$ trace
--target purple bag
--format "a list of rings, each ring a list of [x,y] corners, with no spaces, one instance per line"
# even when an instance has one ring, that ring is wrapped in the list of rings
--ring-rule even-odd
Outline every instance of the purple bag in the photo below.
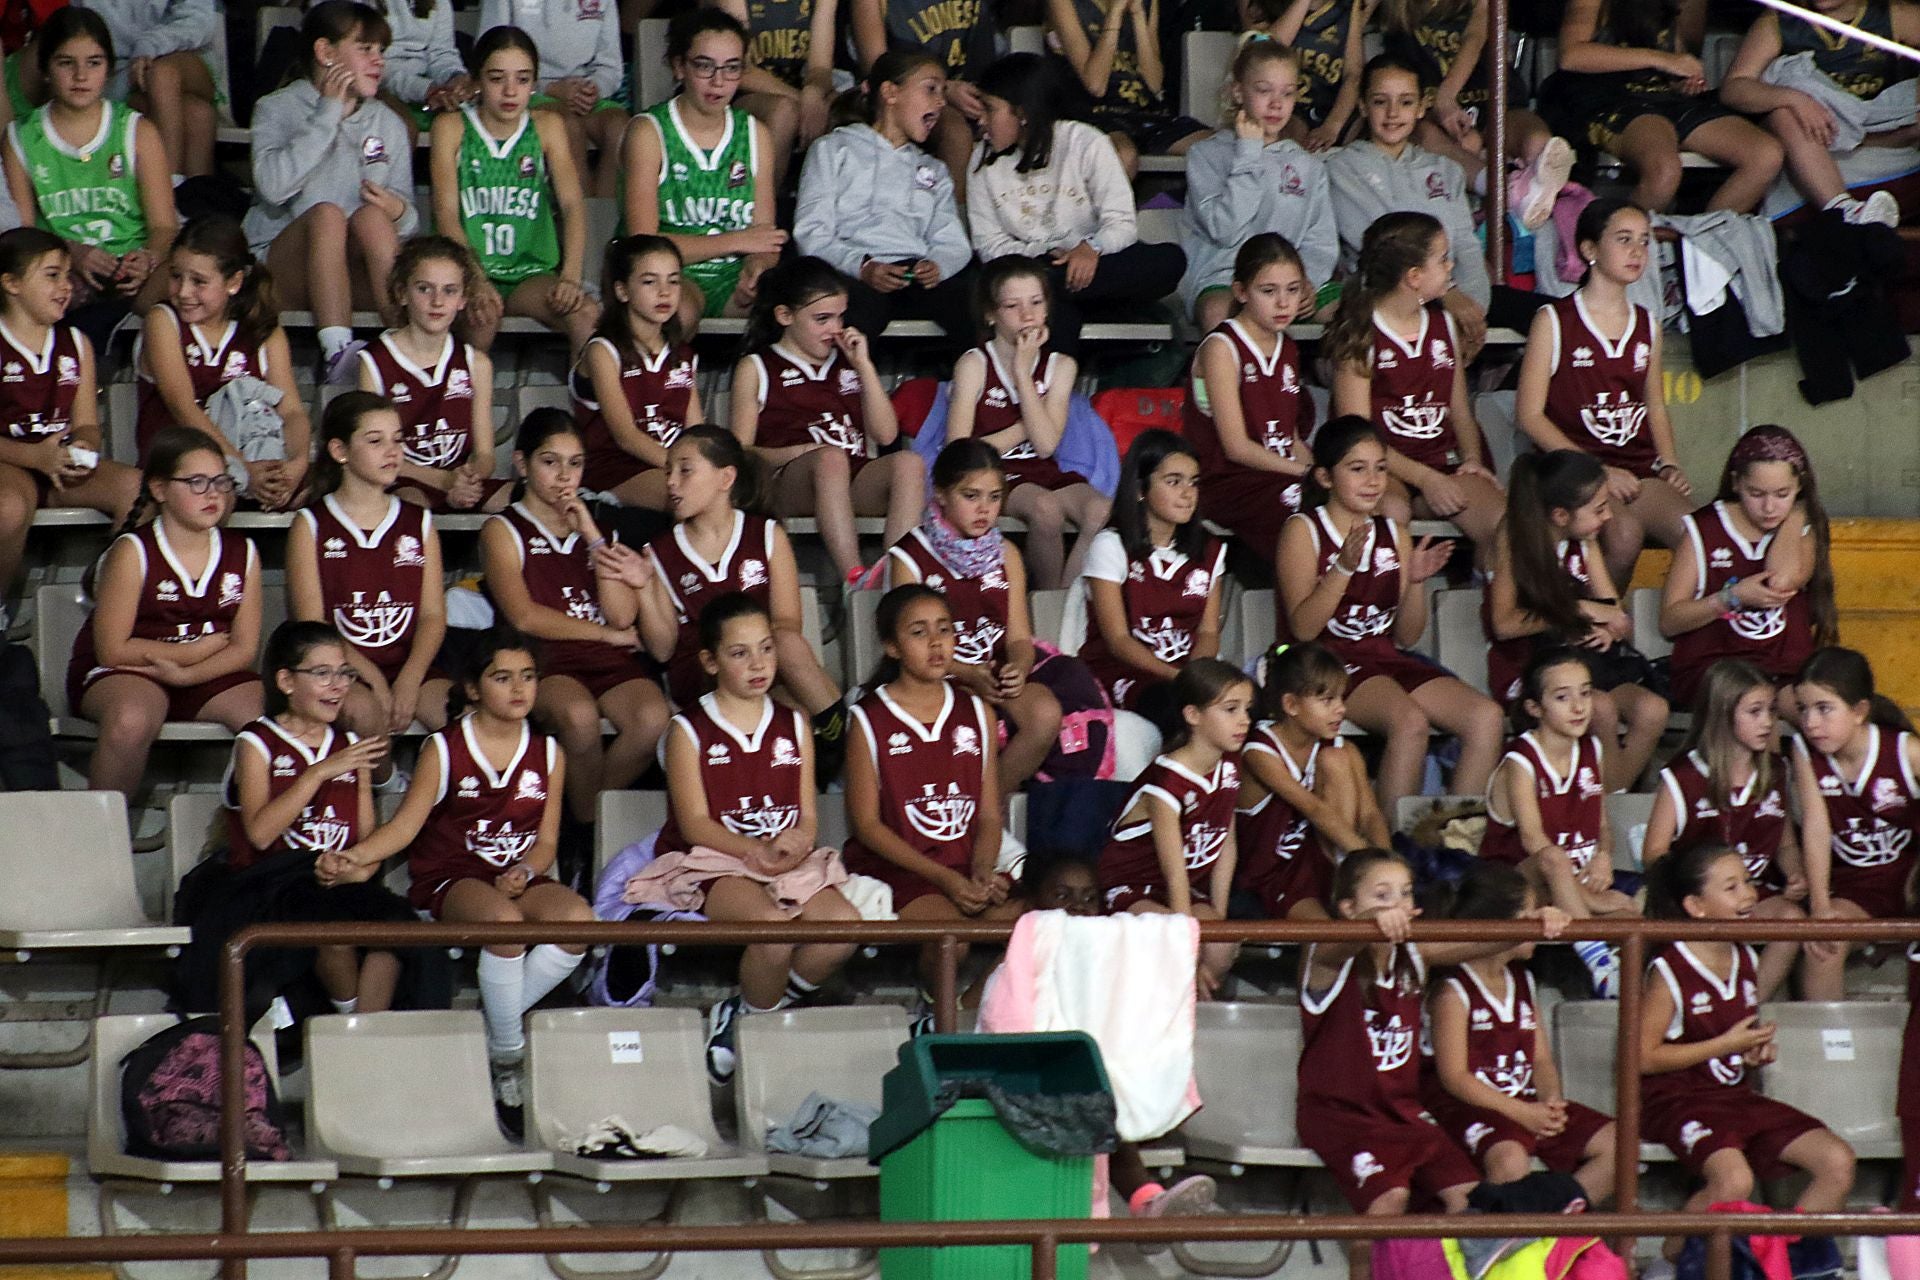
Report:
[[[175,1161],[218,1159],[221,1082],[219,1019],[209,1015],[187,1019],[157,1033],[130,1051],[122,1061],[122,1103],[128,1154]],[[250,1041],[245,1046],[245,1145],[248,1158],[283,1161],[290,1159],[278,1100],[262,1054]]]

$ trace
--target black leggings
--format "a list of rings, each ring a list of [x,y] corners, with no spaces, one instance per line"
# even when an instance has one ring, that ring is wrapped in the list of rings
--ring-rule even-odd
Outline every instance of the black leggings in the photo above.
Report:
[[[1081,331],[1088,314],[1096,316],[1126,307],[1151,306],[1176,290],[1187,265],[1184,253],[1177,244],[1136,242],[1123,250],[1100,255],[1093,278],[1078,293],[1067,290],[1065,268],[1056,266],[1049,271],[1052,297],[1049,320],[1050,347],[1078,360],[1081,347]]]
[[[881,293],[855,278],[850,284],[846,323],[872,338],[878,338],[891,320],[929,320],[939,324],[946,334],[945,345],[957,352],[975,345],[980,323],[973,306],[974,270],[971,265],[928,289],[917,284],[889,293]]]

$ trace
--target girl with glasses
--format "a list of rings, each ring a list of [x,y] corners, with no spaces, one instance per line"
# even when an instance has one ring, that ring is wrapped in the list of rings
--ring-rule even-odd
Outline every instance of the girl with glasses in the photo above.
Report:
[[[261,608],[259,555],[250,539],[224,536],[220,526],[232,506],[234,484],[218,446],[201,431],[170,426],[157,433],[148,452],[142,493],[90,584],[96,610],[77,638],[68,673],[68,703],[99,727],[99,738],[89,771],[89,788],[133,794],[142,781],[151,746],[167,721],[212,721],[236,732],[262,714],[262,686],[252,667],[258,649]]]

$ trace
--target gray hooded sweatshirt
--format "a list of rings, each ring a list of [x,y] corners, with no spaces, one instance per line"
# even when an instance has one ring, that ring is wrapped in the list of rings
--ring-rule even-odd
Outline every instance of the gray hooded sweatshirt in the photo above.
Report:
[[[1341,266],[1352,272],[1364,234],[1370,225],[1387,212],[1426,212],[1439,220],[1447,232],[1453,257],[1455,286],[1484,309],[1490,300],[1490,279],[1467,199],[1464,173],[1456,162],[1408,143],[1397,160],[1371,141],[1360,140],[1334,151],[1326,161],[1341,248]]]
[[[1284,236],[1300,253],[1310,288],[1331,281],[1339,252],[1338,234],[1322,161],[1293,142],[1284,140],[1266,145],[1224,129],[1195,144],[1187,153],[1187,199],[1182,213],[1180,239],[1189,264],[1180,286],[1180,298],[1189,315],[1204,290],[1229,284],[1239,248],[1254,235],[1271,232]]]
[[[75,6],[94,10],[104,19],[113,40],[117,61],[122,65],[138,57],[158,58],[175,52],[212,50],[220,16],[212,0],[92,0]]]
[[[431,88],[467,72],[456,45],[452,0],[435,0],[427,18],[415,17],[413,0],[390,0],[384,11],[392,32],[381,85],[398,99],[409,104],[423,104]]]
[[[621,88],[624,66],[621,51],[617,0],[482,0],[478,26],[482,33],[498,25],[512,25],[525,30],[533,39],[541,57],[537,80],[543,86],[556,79],[581,77],[592,81],[599,89],[603,100],[613,97]]]
[[[274,238],[300,216],[320,204],[333,203],[350,216],[362,206],[361,182],[373,181],[400,197],[407,206],[395,229],[402,238],[412,235],[418,224],[410,143],[405,125],[393,110],[377,100],[363,101],[349,116],[339,99],[324,98],[310,81],[300,80],[260,100],[254,112],[251,147],[255,197],[243,225],[253,252],[262,256]]]
[[[950,175],[944,165],[912,143],[897,147],[868,125],[850,125],[831,132],[808,149],[800,181],[793,236],[801,252],[822,258],[850,277],[856,277],[868,257],[887,262],[926,258],[937,264],[944,278],[951,278],[968,264],[973,252],[960,217]]]

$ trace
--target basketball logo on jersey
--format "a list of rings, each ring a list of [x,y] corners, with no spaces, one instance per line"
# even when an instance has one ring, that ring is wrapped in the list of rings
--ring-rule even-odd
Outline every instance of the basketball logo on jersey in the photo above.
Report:
[[[416,465],[443,468],[456,467],[467,453],[468,432],[453,429],[447,418],[442,417],[431,423],[420,423],[410,430],[403,443],[403,449],[407,459]]]
[[[1636,372],[1644,372],[1648,369],[1650,362],[1650,344],[1643,342],[1637,342],[1634,347],[1633,354],[1633,367]]]
[[[519,172],[522,177],[527,178],[534,176],[536,169],[536,163],[533,155],[523,155],[519,161]],[[476,161],[476,169],[478,166],[478,161]]]
[[[802,763],[802,759],[793,740],[785,737],[780,737],[775,740],[772,749],[771,764],[775,767],[787,767],[798,766]]]
[[[222,379],[229,381],[246,375],[249,367],[247,353],[235,351],[228,354],[221,375]]]
[[[1437,369],[1453,368],[1454,362],[1450,348],[1444,340],[1436,339],[1430,343],[1430,363]]]
[[[848,454],[857,456],[864,453],[864,441],[847,415],[823,412],[817,420],[807,425],[807,432],[814,442],[832,447]]]
[[[767,568],[763,560],[751,558],[742,562],[740,572],[740,585],[742,590],[750,590],[767,585],[768,580]]]
[[[476,819],[466,835],[465,844],[468,851],[493,866],[504,868],[524,855],[533,845],[537,837],[537,831],[517,831],[509,821],[495,828],[491,819]]]
[[[944,794],[937,791],[937,784],[923,784],[921,794],[908,799],[904,807],[909,823],[920,836],[935,843],[948,843],[964,839],[971,829],[978,804],[973,796],[961,793],[958,783],[949,783]]]
[[[567,585],[563,585],[561,589],[567,616],[604,626],[604,617],[597,602],[589,596],[585,588]]]
[[[1415,403],[1415,395],[1404,395],[1400,404],[1383,407],[1381,413],[1382,423],[1391,434],[1413,439],[1436,439],[1443,433],[1449,406],[1443,403]]]
[[[1005,634],[1005,627],[982,617],[973,625],[955,620],[955,660],[970,665],[983,665],[991,661]]]
[[[1744,1058],[1736,1052],[1723,1058],[1709,1058],[1708,1065],[1711,1074],[1718,1083],[1727,1086],[1733,1086],[1741,1083],[1745,1076]]]
[[[981,750],[978,731],[969,726],[958,726],[955,730],[953,740],[953,748],[955,756],[978,756]]]
[[[1598,781],[1592,768],[1587,766],[1581,766],[1577,778],[1577,785],[1580,797],[1584,799],[1590,799],[1604,794],[1604,788]]]
[[[348,847],[352,834],[351,824],[339,819],[333,807],[329,805],[316,815],[311,809],[305,810],[286,832],[284,838],[289,847],[318,853],[340,851]],[[341,781],[353,781],[353,773],[341,775]]]
[[[470,373],[464,369],[453,369],[447,376],[444,399],[471,399],[473,395]]]
[[[77,385],[80,377],[80,371],[77,359],[72,356],[63,354],[57,358],[57,382],[61,385]]]
[[[1358,641],[1386,633],[1395,621],[1397,611],[1370,604],[1350,607],[1328,622],[1327,631],[1343,640]]]
[[[838,373],[838,393],[843,396],[853,395],[860,392],[861,385],[859,376],[855,370],[843,368]]]
[[[668,371],[664,384],[668,390],[681,389],[690,389],[693,384],[693,368],[690,362],[682,362]]]
[[[1203,598],[1209,595],[1211,588],[1211,575],[1204,569],[1194,569],[1188,573],[1183,590],[1183,596],[1191,598]]]
[[[1532,1088],[1532,1066],[1525,1051],[1517,1051],[1512,1055],[1500,1054],[1492,1067],[1478,1073],[1483,1082],[1510,1097],[1517,1098],[1524,1097]]]
[[[1370,1049],[1378,1072],[1390,1072],[1404,1067],[1411,1061],[1415,1038],[1413,1030],[1407,1026],[1400,1015],[1394,1014],[1382,1025],[1376,1025],[1381,1014],[1375,1010],[1369,1009],[1364,1012]]]
[[[1573,368],[1591,368],[1594,364],[1594,356],[1591,347],[1581,346],[1574,349],[1571,355],[1571,363]]]
[[[1191,652],[1193,640],[1190,633],[1176,625],[1170,617],[1158,619],[1142,618],[1133,630],[1134,637],[1152,649],[1156,658],[1164,662],[1175,663],[1184,660]]]
[[[413,398],[411,388],[404,380],[396,380],[389,386],[389,398],[395,406],[410,404]]]
[[[1196,821],[1188,827],[1183,847],[1183,862],[1188,871],[1196,870],[1212,864],[1218,857],[1227,834],[1226,826]]]
[[[721,816],[723,824],[736,834],[752,839],[771,840],[795,825],[799,816],[797,806],[776,804],[771,796],[763,795],[756,804],[754,796],[739,796],[737,807]]]
[[[157,601],[164,603],[178,602],[181,597],[179,584],[171,579],[163,579],[156,585],[155,592]]]
[[[911,740],[906,732],[895,732],[888,737],[888,756],[894,756],[908,754],[912,752]]]
[[[1383,573],[1393,571],[1399,567],[1396,548],[1390,543],[1383,543],[1375,549],[1373,557],[1373,567],[1375,571]]]
[[[1785,610],[1781,606],[1762,609],[1736,609],[1727,623],[1734,634],[1748,640],[1759,641],[1770,640],[1784,633],[1786,626]]]
[[[324,541],[322,549],[322,559],[344,559],[348,554],[345,540],[339,537],[330,537]]]
[[[1304,182],[1293,165],[1287,163],[1283,168],[1282,180],[1280,187],[1281,194],[1291,196],[1305,196],[1306,190]]]
[[[533,769],[523,769],[519,775],[514,799],[519,800],[546,801],[547,793],[542,777]]]
[[[736,161],[730,166],[727,182],[729,188],[736,188],[746,185],[748,178],[747,165],[742,161]]]
[[[1644,424],[1647,411],[1645,404],[1631,400],[1625,391],[1610,392],[1602,391],[1593,405],[1582,407],[1580,411],[1583,425],[1589,434],[1603,443],[1617,447],[1625,445],[1639,435]]]
[[[293,758],[289,755],[281,754],[274,757],[272,764],[272,777],[295,777],[297,772]]]
[[[407,602],[395,602],[387,591],[382,590],[370,602],[365,591],[354,591],[350,602],[336,607],[334,611],[334,626],[350,644],[362,649],[379,649],[398,644],[408,636],[415,613],[415,605]]]
[[[241,603],[244,592],[244,581],[241,573],[227,572],[222,575],[218,600],[220,607],[236,606]]]
[[[401,534],[396,541],[393,565],[397,568],[410,567],[422,567],[426,564],[420,539],[410,534]]]
[[[363,163],[372,164],[387,160],[387,152],[383,140],[377,136],[370,136],[363,141],[361,148]]]

